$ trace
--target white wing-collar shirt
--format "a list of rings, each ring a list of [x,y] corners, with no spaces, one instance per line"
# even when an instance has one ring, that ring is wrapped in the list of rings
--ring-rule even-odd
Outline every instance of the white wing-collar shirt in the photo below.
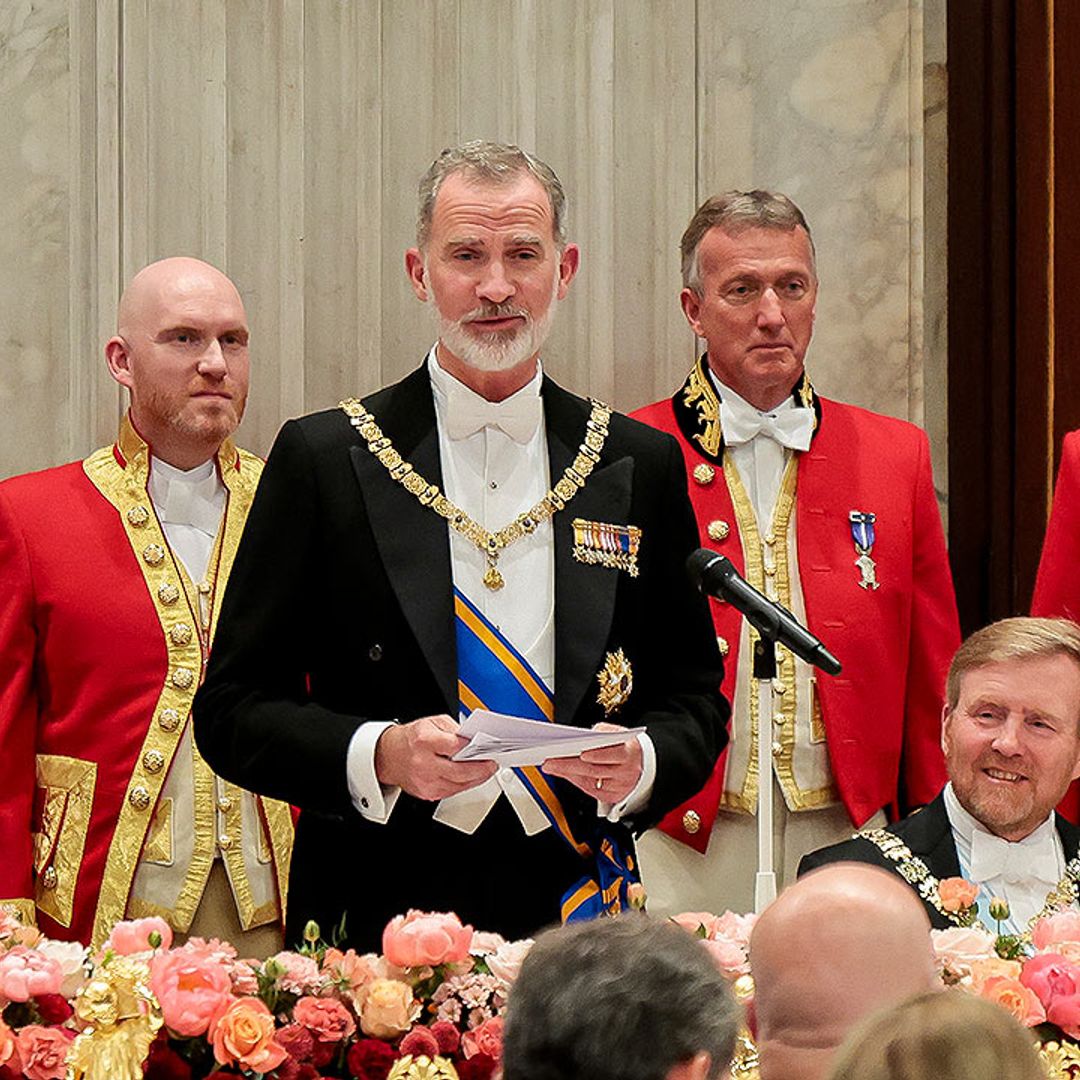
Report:
[[[1010,842],[990,832],[960,804],[950,782],[944,788],[944,801],[963,875],[978,885],[989,895],[1004,899],[1009,903],[1011,921],[1021,929],[1043,908],[1047,895],[1063,877],[1065,870],[1065,856],[1052,814],[1028,836],[1018,842]]]
[[[550,487],[549,457],[541,394],[542,376],[540,363],[533,380],[502,402],[489,402],[439,366],[434,345],[426,358],[434,399],[444,494],[487,530],[498,531],[541,500]],[[548,687],[554,691],[554,539],[551,519],[501,552],[497,566],[507,584],[495,592],[482,585],[487,559],[477,545],[449,529],[453,584],[514,644]],[[501,794],[507,796],[527,834],[533,835],[550,824],[511,768],[503,768],[482,785],[440,801],[433,814],[437,820],[468,833],[475,832]],[[365,818],[382,824],[388,820],[401,789],[381,786],[374,769],[375,744],[389,723],[370,721],[359,726],[351,741],[347,757],[348,782],[354,805]],[[649,737],[639,736],[644,754],[642,778],[628,797],[616,805],[600,803],[598,811],[614,821],[648,803],[655,775],[655,752]]]

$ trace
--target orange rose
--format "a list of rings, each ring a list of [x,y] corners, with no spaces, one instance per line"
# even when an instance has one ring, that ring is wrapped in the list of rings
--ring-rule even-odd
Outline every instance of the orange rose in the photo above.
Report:
[[[995,956],[989,958],[974,960],[970,963],[971,989],[977,993],[981,993],[981,989],[991,978],[1002,977],[1008,980],[1019,980],[1022,965],[1020,961],[1003,959]]]
[[[961,877],[951,877],[942,880],[939,884],[938,893],[943,908],[946,912],[955,913],[963,912],[976,903],[979,890],[977,885]]]
[[[1008,1010],[1022,1024],[1029,1027],[1045,1022],[1046,1016],[1044,1008],[1037,995],[1030,989],[1020,983],[1018,979],[1001,976],[995,976],[986,980],[980,988],[980,996]]]
[[[262,1001],[252,996],[232,1000],[212,1021],[209,1031],[216,1061],[222,1065],[235,1065],[255,1072],[266,1073],[276,1068],[285,1060],[287,1053],[274,1039],[275,1023],[272,1014]]]
[[[360,1025],[363,1032],[370,1037],[380,1039],[392,1039],[408,1030],[421,1011],[420,1003],[414,1000],[412,989],[405,983],[393,979],[377,978],[368,985],[368,993],[361,1010]]]

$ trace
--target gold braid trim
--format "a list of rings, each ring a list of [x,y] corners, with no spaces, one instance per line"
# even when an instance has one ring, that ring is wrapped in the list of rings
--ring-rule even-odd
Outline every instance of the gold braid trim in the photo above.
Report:
[[[429,482],[404,460],[360,401],[351,397],[338,403],[365,442],[368,449],[384,467],[392,479],[399,483],[424,506],[428,506],[447,521],[451,527],[481,550],[487,558],[488,568],[483,580],[487,588],[498,589],[505,584],[496,564],[502,550],[535,530],[537,526],[565,507],[586,482],[598,462],[607,438],[611,409],[603,403],[590,399],[591,413],[586,423],[586,433],[573,462],[540,501],[495,533],[488,531],[447,498],[436,485]]]
[[[897,873],[916,889],[921,897],[943,916],[958,926],[968,925],[961,913],[946,910],[942,905],[939,893],[940,880],[932,875],[924,861],[912,853],[910,849],[898,836],[884,829],[858,831],[853,838],[863,838],[874,844],[884,857],[897,864]],[[1060,912],[1075,902],[1080,894],[1080,855],[1067,862],[1064,876],[1046,896],[1042,909],[1028,921],[1029,930],[1020,936],[1025,940],[1030,940],[1030,927],[1040,920]]]

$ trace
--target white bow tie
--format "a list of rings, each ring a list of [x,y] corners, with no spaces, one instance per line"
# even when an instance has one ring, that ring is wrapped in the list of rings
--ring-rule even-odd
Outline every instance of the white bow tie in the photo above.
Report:
[[[535,433],[542,419],[542,400],[538,394],[517,394],[501,402],[490,402],[473,394],[451,393],[448,398],[445,419],[447,436],[453,441],[464,439],[488,426],[498,428],[519,444],[526,444]]]
[[[999,877],[1009,884],[1019,884],[1033,880],[1052,886],[1057,883],[1059,876],[1058,856],[1053,834],[1047,830],[1041,830],[1038,834],[1013,843],[982,830],[976,830],[972,836],[971,877],[978,883]]]
[[[786,409],[775,415],[766,414],[752,409],[734,409],[725,399],[720,406],[721,425],[725,444],[735,446],[750,442],[757,434],[764,434],[783,446],[794,450],[805,451],[809,448],[814,426],[814,414],[812,409],[801,407]]]

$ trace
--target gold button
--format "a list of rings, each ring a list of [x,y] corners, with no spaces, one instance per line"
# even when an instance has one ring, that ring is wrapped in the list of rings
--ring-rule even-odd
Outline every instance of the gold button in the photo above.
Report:
[[[770,530],[764,535],[764,542],[768,545],[773,545],[775,542],[775,534]]]
[[[232,837],[227,834],[220,834],[217,842],[219,847],[224,850],[231,848],[233,842]]]
[[[710,484],[714,480],[715,474],[715,470],[713,466],[705,463],[699,463],[693,470],[693,478],[695,482],[702,486]]]
[[[177,710],[170,708],[166,708],[161,711],[158,718],[159,727],[166,732],[171,732],[176,730],[180,722],[180,716]]]
[[[151,566],[156,566],[163,562],[165,555],[165,550],[161,545],[154,543],[148,545],[143,549],[142,556],[145,562]]]
[[[721,636],[717,636],[717,646],[722,657],[726,657],[729,653],[730,647],[727,640]]]
[[[47,890],[54,890],[58,884],[58,876],[54,866],[50,865],[41,873],[40,882],[43,888]]]
[[[129,523],[134,527],[141,527],[145,525],[149,519],[149,511],[144,505],[135,505],[128,510],[126,516]]]
[[[694,810],[687,810],[682,817],[682,825],[685,831],[690,834],[695,834],[700,830],[701,822],[700,816]]]
[[[784,682],[779,678],[774,678],[772,681],[772,690],[774,694],[782,696],[787,692],[787,688]]]
[[[783,753],[783,747],[781,743],[775,740],[772,745],[772,753],[774,757],[780,757]]]
[[[157,773],[163,768],[165,761],[164,755],[159,750],[148,750],[143,756],[142,761],[144,768],[150,773]]]
[[[167,582],[158,587],[158,596],[160,601],[165,604],[170,605],[176,602],[180,595],[178,587],[174,584]]]
[[[171,677],[171,681],[174,687],[181,690],[187,690],[194,684],[194,674],[189,668],[177,668],[173,673]]]
[[[773,717],[773,723],[778,726],[782,726],[784,723],[785,718],[784,718],[783,714],[775,714]]]
[[[187,645],[192,639],[192,630],[190,626],[185,623],[178,623],[171,628],[170,633],[170,639],[174,645],[179,646]]]
[[[151,800],[149,791],[145,787],[139,786],[132,789],[128,795],[128,800],[131,806],[140,811],[145,810],[149,807]]]
[[[227,796],[222,796],[217,801],[217,806],[218,810],[224,813],[229,811],[233,805],[233,800]]]
[[[712,541],[722,541],[726,539],[730,532],[730,528],[727,522],[718,519],[710,522],[707,527],[707,534]]]

